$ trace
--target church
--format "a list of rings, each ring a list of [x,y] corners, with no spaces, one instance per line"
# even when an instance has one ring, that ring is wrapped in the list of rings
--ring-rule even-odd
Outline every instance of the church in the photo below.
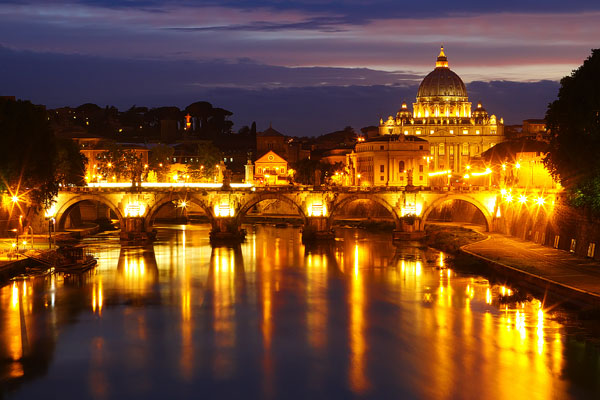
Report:
[[[420,137],[428,141],[430,153],[428,171],[450,170],[462,174],[466,170],[471,158],[476,157],[493,146],[505,140],[503,119],[490,115],[479,102],[474,110],[468,97],[465,85],[459,76],[451,70],[442,45],[434,70],[427,75],[420,84],[412,112],[404,101],[395,116],[380,120],[379,135],[403,135]]]

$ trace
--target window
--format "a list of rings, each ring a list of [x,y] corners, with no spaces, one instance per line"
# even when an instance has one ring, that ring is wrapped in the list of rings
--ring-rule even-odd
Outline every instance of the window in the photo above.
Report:
[[[419,171],[420,173],[424,172],[424,167],[423,165],[419,165]]]
[[[454,134],[454,130],[452,128],[449,132],[450,134]]]
[[[445,155],[445,145],[444,143],[440,143],[439,146],[439,155]]]
[[[476,130],[476,135],[479,135],[480,134],[480,130]]]
[[[450,155],[454,155],[454,145],[450,145],[449,148],[449,153]]]
[[[466,129],[464,129],[463,131],[463,135],[464,133],[465,135],[469,133],[470,132]]]
[[[385,179],[383,175],[381,176],[380,177],[381,182],[382,181],[386,180]]]
[[[434,129],[430,130],[430,134],[434,134],[436,132],[433,130]]]
[[[491,134],[496,134],[496,130],[491,130]]]
[[[430,149],[431,156],[432,155],[434,155],[435,151],[435,146],[431,146]]]
[[[571,253],[575,253],[576,247],[576,239],[571,239],[571,242],[569,252]]]
[[[559,248],[560,235],[559,237],[559,235],[555,235],[554,240],[553,247],[557,249]]]
[[[380,165],[380,171],[381,173],[385,172],[384,165]]]
[[[384,145],[380,145],[380,150],[384,150]]]
[[[175,163],[177,161],[176,157],[173,157],[173,162]]]
[[[595,252],[595,244],[594,242],[590,242],[588,247],[587,256],[587,257],[592,258],[594,258]]]
[[[408,135],[408,130],[404,130],[404,135]]]
[[[419,148],[419,150],[423,150],[423,145],[420,145]]]
[[[416,130],[416,135],[420,135],[421,134],[421,130]]]
[[[420,181],[423,181],[423,176],[419,176]]]
[[[404,161],[400,161],[399,164],[399,168],[400,172],[404,172],[405,168],[405,163]]]
[[[469,143],[463,143],[462,150],[462,154],[465,155],[469,155]]]

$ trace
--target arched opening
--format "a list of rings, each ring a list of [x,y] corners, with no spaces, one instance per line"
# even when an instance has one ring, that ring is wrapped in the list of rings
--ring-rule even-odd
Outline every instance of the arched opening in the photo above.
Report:
[[[102,231],[115,230],[119,229],[122,218],[121,214],[117,207],[104,200],[94,197],[85,198],[85,197],[72,200],[64,205],[57,213],[56,218],[56,231],[83,230],[95,230]]]
[[[195,225],[207,224],[214,225],[214,217],[209,208],[204,202],[197,200],[192,197],[181,196],[181,197],[168,198],[158,202],[147,212],[146,221],[146,228],[150,229],[155,226],[182,225],[190,224]]]
[[[383,200],[372,196],[362,196],[358,195],[348,197],[333,205],[328,221],[329,229],[335,225],[342,226],[353,226],[371,229],[400,229],[400,221],[396,212],[393,207]]]
[[[491,216],[485,207],[474,200],[459,198],[444,198],[435,202],[424,212],[423,217],[424,223],[452,224],[467,225],[472,225],[481,230],[488,231],[491,223]]]
[[[262,195],[251,198],[248,202],[243,205],[237,213],[237,224],[248,223],[274,223],[279,226],[300,226],[306,223],[306,215],[299,204],[296,203],[286,196],[273,194],[274,195]]]

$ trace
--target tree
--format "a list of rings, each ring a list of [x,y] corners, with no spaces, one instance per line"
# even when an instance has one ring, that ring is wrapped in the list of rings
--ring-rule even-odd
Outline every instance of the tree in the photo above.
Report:
[[[197,145],[197,162],[195,158],[192,163],[188,164],[188,173],[196,180],[205,180],[212,181],[214,176],[217,174],[217,167],[222,159],[222,154],[216,146],[209,142],[202,142]]]
[[[163,182],[167,180],[168,174],[170,170],[171,160],[173,156],[174,152],[173,148],[167,145],[163,144],[159,144],[153,148],[150,154],[149,161],[149,168],[156,173],[158,182]]]
[[[600,214],[600,158],[597,153],[600,146],[600,49],[595,49],[579,68],[561,80],[561,87],[558,94],[558,99],[550,103],[546,115],[546,122],[551,135],[548,153],[544,161],[545,165],[555,178],[559,180],[566,190],[573,205],[589,208]]]
[[[19,207],[28,203],[30,210],[50,205],[58,190],[58,186],[54,179],[55,142],[44,107],[35,105],[27,101],[4,99],[0,98],[0,192],[8,191],[11,197],[16,195],[19,199]]]
[[[85,174],[85,166],[87,162],[86,157],[81,154],[77,145],[75,142],[69,139],[56,139],[56,155],[54,163],[55,171],[54,175],[56,182],[66,186],[70,184],[80,186],[85,184],[84,176]]]
[[[123,180],[135,182],[139,182],[143,174],[147,173],[142,162],[141,157],[136,154],[134,150],[127,150],[115,144],[111,144],[107,150],[99,154],[97,160],[97,173],[105,179],[109,181],[119,181]]]

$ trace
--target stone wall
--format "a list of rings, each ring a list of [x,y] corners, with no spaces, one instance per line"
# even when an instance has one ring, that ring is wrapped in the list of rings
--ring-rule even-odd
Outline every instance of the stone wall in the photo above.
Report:
[[[510,204],[502,204],[500,208],[501,216],[494,220],[494,231],[510,235],[547,246],[571,252],[579,256],[588,257],[588,250],[592,258],[600,261],[600,219],[593,217],[585,211],[568,206],[563,199],[559,197],[554,204],[532,205]]]

